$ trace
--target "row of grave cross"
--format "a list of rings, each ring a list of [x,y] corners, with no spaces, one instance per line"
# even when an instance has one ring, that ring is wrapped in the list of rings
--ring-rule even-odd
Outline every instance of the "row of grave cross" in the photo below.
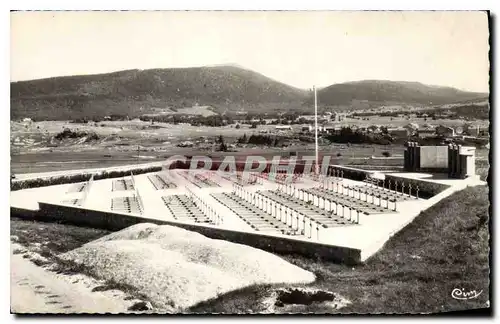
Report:
[[[140,196],[139,190],[135,183],[135,179],[133,174],[131,171],[131,182],[133,187],[135,191],[135,197],[137,201],[139,208],[140,214],[143,214],[144,212],[144,206],[141,195]]]
[[[278,191],[277,195],[286,199],[293,198],[300,199],[300,192],[303,192],[302,199],[309,207],[312,211],[316,208],[320,209],[323,213],[325,215],[331,218],[331,216],[339,216],[349,221],[354,223],[359,224],[359,218],[360,214],[368,215],[367,212],[349,205],[344,205],[338,202],[333,200],[320,197],[311,193],[309,198],[309,192],[306,200],[305,199],[304,190],[299,190],[299,198],[292,196],[287,198],[285,193]],[[326,201],[329,200],[329,209],[326,208]],[[348,218],[345,212],[346,208],[349,211]],[[323,206],[321,206],[321,199],[323,199]],[[332,208],[332,204],[334,204],[335,210]],[[316,199],[317,205],[316,205],[314,197]],[[356,212],[355,217],[353,215],[354,212]],[[330,215],[326,213],[330,211]]]
[[[214,177],[214,173],[210,172],[208,173],[204,173],[194,172],[190,170],[181,173],[181,176],[198,187],[200,187],[199,183],[204,183],[208,185],[213,185],[211,184],[216,183],[211,179]]]
[[[260,192],[250,192],[246,190],[241,186],[237,184],[233,184],[233,194],[239,198],[249,202],[281,222],[291,227],[292,231],[300,233],[309,238],[313,238],[313,229],[316,228],[316,240],[319,240],[319,234],[321,225],[310,217],[291,208],[262,195]],[[306,230],[308,227],[309,231]]]
[[[401,186],[402,190],[401,192],[395,192],[376,185],[377,184],[369,183],[365,186],[347,186],[340,182],[327,182],[325,186],[324,182],[319,189],[326,193],[330,190],[337,193],[353,198],[370,203],[382,208],[389,209],[389,202],[393,203],[393,210],[397,212],[397,196],[407,196],[404,192],[405,186],[404,181]],[[283,185],[278,185],[278,191],[283,192],[299,199],[309,201],[310,197],[317,197],[317,199],[326,199],[323,197],[319,197],[306,190],[298,189],[294,186],[290,184]],[[409,191],[408,196],[409,198],[412,192],[412,185],[411,182],[408,186]],[[415,192],[418,198],[419,188],[417,185]],[[400,184],[397,182],[396,187]],[[385,207],[383,201],[385,200]],[[305,196],[307,193],[307,199]]]
[[[363,214],[367,215],[368,213],[360,209],[348,205],[344,205],[333,200],[329,200],[329,208],[326,207],[326,199],[323,198],[323,206],[321,206],[321,201],[318,197],[318,208],[322,210],[324,215],[331,218],[334,216],[339,216],[355,223],[359,223],[359,215]],[[252,193],[247,191],[240,186],[234,184],[233,189],[233,193],[237,196],[256,205],[259,208],[276,217],[277,215],[277,210],[274,215],[272,213],[272,204],[274,203],[276,209],[278,205],[280,210],[290,208],[282,203],[274,201],[271,198],[263,196],[260,192]],[[306,204],[313,203],[309,196],[309,192],[294,188],[295,192],[299,194],[298,200],[300,197],[300,193],[302,192],[302,200]],[[294,211],[307,219],[308,216],[296,211]],[[298,197],[291,196],[293,197],[283,197],[286,199],[293,199]],[[271,204],[271,211],[269,211],[269,206],[266,204]],[[346,215],[345,209],[348,209],[349,214]],[[307,200],[305,200],[305,193],[307,193]],[[335,211],[332,207],[332,203],[335,207]],[[280,214],[279,220],[282,221]],[[310,194],[312,198],[314,194]],[[291,220],[292,226],[293,224],[293,220]],[[354,212],[356,213],[354,218]],[[331,215],[328,214],[329,211]],[[288,217],[287,222],[288,224]]]
[[[186,187],[186,190],[188,198],[193,201],[196,206],[209,218],[210,222],[216,225],[220,225],[223,224],[223,218],[213,207],[200,197],[191,190],[190,188]]]
[[[277,171],[272,171],[268,173],[263,172],[257,173],[257,175],[260,181],[261,182],[258,183],[263,184],[263,179],[277,183],[281,183],[282,184],[287,183],[290,178],[286,170],[275,170]],[[297,173],[294,173],[292,177],[292,182],[296,180],[301,175]]]
[[[416,198],[419,198],[420,187],[417,185],[412,185],[412,183],[407,184],[402,180],[394,180],[394,181],[389,178],[388,180],[382,179],[384,180],[377,180],[375,179],[371,180],[367,180],[368,186],[372,188],[380,188],[385,191],[386,189],[389,191],[394,191],[398,194],[405,195],[407,192],[407,197],[411,197],[414,193]]]
[[[392,202],[392,210],[397,211],[397,198],[390,199],[390,197],[382,192],[373,192],[367,187],[352,187],[344,186],[344,184],[337,185],[337,189],[333,189],[333,192],[340,193],[349,197],[357,199],[361,201],[369,203],[382,208],[389,209],[389,202]],[[326,200],[330,200],[330,208],[332,200],[335,205],[339,204],[332,198],[327,198],[328,190],[324,188],[319,189],[325,193],[325,196],[321,196],[310,192],[306,189],[299,189],[294,186],[290,186],[278,186],[278,191],[307,202],[317,200],[319,206],[322,199],[323,201],[323,208],[326,208]],[[385,207],[383,201],[385,200]]]

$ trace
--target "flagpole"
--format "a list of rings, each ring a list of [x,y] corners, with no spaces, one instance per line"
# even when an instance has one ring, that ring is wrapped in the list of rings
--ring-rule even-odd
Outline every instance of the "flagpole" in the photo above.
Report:
[[[319,168],[318,145],[318,129],[317,110],[317,93],[316,88],[317,87],[313,86],[314,94],[315,118],[315,163],[316,161],[315,170],[317,176],[319,173]]]

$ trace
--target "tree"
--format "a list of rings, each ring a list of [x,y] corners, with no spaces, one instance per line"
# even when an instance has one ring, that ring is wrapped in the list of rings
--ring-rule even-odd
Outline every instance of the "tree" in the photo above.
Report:
[[[240,127],[240,124],[236,124],[235,127],[236,129],[240,129],[241,125]]]
[[[253,122],[250,127],[252,129],[256,129],[257,127],[257,123]]]
[[[222,135],[220,135],[218,139],[218,143],[220,144],[219,147],[219,151],[226,152],[227,150],[227,146],[224,141],[224,139]]]
[[[246,134],[246,132],[243,136],[238,139],[238,143],[242,144],[246,144],[248,141]]]

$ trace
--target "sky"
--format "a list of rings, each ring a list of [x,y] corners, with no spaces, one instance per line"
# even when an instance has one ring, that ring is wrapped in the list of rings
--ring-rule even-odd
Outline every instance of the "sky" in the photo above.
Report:
[[[455,87],[462,90],[488,92],[489,86],[489,36],[487,14],[479,12],[337,12],[333,11],[301,12],[226,12],[222,11],[195,12],[11,12],[11,81],[27,80],[66,75],[95,74],[130,69],[185,67],[227,64],[237,64],[298,88],[324,87],[336,83],[369,79],[404,81],[416,81],[428,84]]]

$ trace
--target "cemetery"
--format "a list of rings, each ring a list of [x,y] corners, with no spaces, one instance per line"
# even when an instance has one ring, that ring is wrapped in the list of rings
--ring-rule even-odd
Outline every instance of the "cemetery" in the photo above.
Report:
[[[278,252],[293,252],[348,263],[362,263],[379,250],[392,236],[411,222],[421,212],[464,187],[484,184],[474,172],[474,148],[453,146],[420,146],[409,142],[405,153],[404,172],[370,171],[335,165],[321,166],[325,173],[305,173],[296,167],[292,173],[267,167],[263,172],[247,172],[239,168],[231,172],[215,170],[189,169],[182,165],[165,166],[161,171],[115,178],[96,180],[92,178],[85,182],[11,191],[11,212],[22,217],[67,222],[116,230],[141,222],[173,225],[197,232],[212,238],[223,239]]]

